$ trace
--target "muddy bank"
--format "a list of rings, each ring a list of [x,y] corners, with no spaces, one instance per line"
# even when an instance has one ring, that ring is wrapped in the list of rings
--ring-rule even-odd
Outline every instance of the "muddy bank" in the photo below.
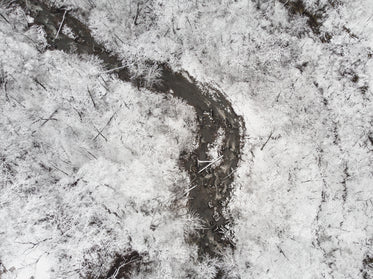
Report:
[[[173,71],[167,65],[161,64],[158,66],[162,69],[161,83],[150,88],[151,90],[168,94],[172,94],[184,100],[195,109],[198,118],[197,145],[195,150],[189,154],[184,153],[180,155],[180,165],[189,173],[193,188],[189,194],[189,206],[192,211],[197,212],[205,224],[205,229],[199,231],[197,236],[191,237],[190,241],[198,244],[200,256],[209,255],[213,257],[218,257],[220,251],[226,248],[233,248],[232,240],[225,237],[223,232],[226,225],[233,221],[223,212],[231,197],[233,177],[233,173],[237,166],[240,157],[241,145],[240,129],[244,129],[243,120],[235,112],[224,94],[218,90],[200,85],[185,73],[178,73]],[[114,72],[122,81],[131,82],[137,86],[145,83],[139,77],[135,80],[131,79],[129,69],[123,67],[121,60],[118,56],[106,50],[104,46],[95,41],[86,25],[66,12],[64,23],[77,35],[75,39],[70,38],[61,33],[55,38],[65,11],[48,6],[39,1],[33,0],[24,0],[19,2],[26,13],[33,17],[35,21],[30,25],[38,25],[43,26],[46,32],[49,49],[56,49],[71,53],[94,55],[102,60],[107,69],[120,68]],[[220,152],[222,157],[217,166],[201,171],[206,164],[198,164],[198,160],[209,160],[207,153],[209,145],[214,143],[219,129],[224,131],[224,137]],[[123,261],[117,260],[111,271],[117,266],[121,265]]]

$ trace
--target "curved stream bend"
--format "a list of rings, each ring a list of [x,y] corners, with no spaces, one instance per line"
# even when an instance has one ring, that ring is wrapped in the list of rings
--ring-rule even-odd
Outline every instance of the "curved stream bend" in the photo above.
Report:
[[[233,173],[238,164],[241,148],[241,142],[240,129],[244,129],[243,119],[237,115],[223,93],[215,89],[205,87],[206,91],[198,87],[196,81],[179,73],[174,72],[166,65],[160,65],[162,71],[161,84],[148,88],[154,91],[168,93],[172,90],[174,96],[180,97],[195,109],[198,121],[198,146],[191,154],[181,154],[180,161],[183,168],[189,173],[192,184],[195,188],[189,192],[190,199],[189,206],[192,211],[197,212],[206,225],[206,229],[199,231],[192,241],[198,244],[200,257],[207,254],[213,257],[218,256],[219,252],[228,247],[233,247],[232,240],[223,236],[224,227],[231,222],[230,217],[223,213],[231,195],[233,178]],[[117,55],[111,53],[102,45],[95,41],[86,25],[67,13],[63,23],[69,26],[77,37],[72,39],[60,33],[56,40],[55,37],[65,11],[49,7],[41,1],[33,0],[21,0],[20,4],[25,11],[35,19],[33,25],[39,25],[44,27],[47,37],[49,48],[62,50],[71,53],[94,55],[101,59],[108,69],[121,67],[115,72],[121,80],[138,84],[142,84],[141,80],[131,80],[128,68],[122,68],[121,60]],[[223,157],[216,168],[209,168],[199,173],[202,167],[197,164],[198,160],[207,160],[208,146],[216,140],[218,129],[224,129],[225,135],[220,152]]]

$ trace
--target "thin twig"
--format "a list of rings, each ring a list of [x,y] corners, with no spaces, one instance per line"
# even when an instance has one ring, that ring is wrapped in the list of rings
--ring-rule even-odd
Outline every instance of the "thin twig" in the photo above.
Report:
[[[60,24],[59,28],[55,37],[56,40],[61,30],[62,26],[64,22],[67,11],[66,9],[65,12],[64,12],[62,20]]]
[[[186,190],[183,196],[187,195],[190,191],[197,187],[199,185],[196,185]]]
[[[127,262],[124,263],[118,267],[113,275],[108,278],[109,279],[116,279],[116,277],[118,274],[120,269],[126,265],[139,261],[141,259],[137,259]]]
[[[58,109],[57,109],[46,119],[45,120],[41,125],[40,127],[43,127],[48,121],[52,120],[52,117],[55,116],[53,115],[57,113]]]
[[[108,141],[106,137],[105,136],[104,137],[102,133],[104,129],[108,126],[116,114],[118,112],[116,111],[110,118],[103,128],[100,130],[98,130],[95,126],[95,130],[96,129],[98,133],[94,138],[93,140],[96,140],[99,135],[100,135],[107,141]]]
[[[89,155],[91,155],[94,159],[98,159],[97,158],[94,154],[87,150],[86,150]]]
[[[94,127],[98,133],[94,138],[95,141],[99,135],[100,136],[104,138],[106,142],[108,141],[106,137],[102,134],[102,132],[104,128],[100,130],[98,129],[94,126]]]
[[[89,95],[93,104],[94,108],[97,108],[96,104],[91,93],[90,89],[88,88],[87,88]]]
[[[137,5],[137,9],[136,14],[134,20],[134,25],[138,25],[137,20],[141,11],[140,4],[138,1]]]
[[[9,25],[10,23],[6,17],[0,13],[0,15]]]
[[[213,161],[209,160],[201,160],[197,159],[197,162],[198,166],[203,163],[210,163]]]
[[[262,146],[260,150],[262,151],[271,138],[273,134],[273,130],[268,137],[266,141]]]
[[[80,112],[75,108],[73,106],[73,108],[77,113],[79,117],[81,122],[82,122],[82,116],[81,112]]]
[[[221,180],[223,181],[233,175],[237,170],[237,168],[232,171],[226,176]]]
[[[276,245],[279,250],[280,253],[289,261],[289,260],[282,249],[279,245]]]
[[[96,73],[95,75],[99,75],[113,72],[117,70],[119,70],[127,67],[125,66],[122,66],[114,68],[108,70]]]
[[[59,168],[53,164],[52,163],[52,167],[53,167],[57,170],[63,173],[68,176],[69,176],[69,174]]]
[[[213,164],[221,159],[222,159],[223,155],[220,156],[220,157],[210,163],[199,171],[198,173],[201,173],[202,172]]]
[[[124,44],[125,44],[123,40],[121,39],[120,38],[117,34],[114,34],[115,37]]]
[[[36,78],[33,80],[39,85],[46,91],[47,91],[47,88]]]
[[[26,107],[21,103],[19,102],[21,101],[19,101],[15,98],[13,96],[9,96],[7,95],[8,100],[9,98],[12,99],[17,103],[24,108]]]

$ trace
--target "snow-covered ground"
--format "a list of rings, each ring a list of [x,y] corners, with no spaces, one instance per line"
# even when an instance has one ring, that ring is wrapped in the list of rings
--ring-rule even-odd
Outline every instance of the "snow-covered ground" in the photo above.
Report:
[[[42,32],[36,29],[27,30],[22,12],[18,10],[7,15],[11,24],[1,22],[0,41],[2,85],[0,100],[1,183],[0,208],[0,278],[77,278],[105,274],[115,255],[137,250],[150,270],[149,277],[159,278],[178,271],[183,279],[182,270],[192,265],[196,250],[193,246],[185,243],[184,237],[196,224],[194,215],[187,213],[186,198],[181,195],[189,185],[189,178],[177,165],[180,152],[191,150],[194,144],[195,116],[193,110],[178,99],[137,89],[106,74],[96,74],[103,71],[101,65],[91,57],[79,57],[57,51],[38,52],[44,46]]]
[[[40,52],[45,46],[42,30],[25,28],[26,20],[21,11],[0,10],[9,23],[0,17],[0,66],[1,82],[0,107],[1,147],[0,244],[1,278],[76,278],[99,273],[109,265],[115,254],[127,250],[137,250],[149,264],[140,271],[138,278],[185,278],[188,273],[195,274],[193,278],[214,278],[215,266],[220,265],[233,278],[373,278],[373,173],[373,110],[372,99],[373,77],[373,4],[371,0],[356,1],[308,0],[292,14],[287,1],[230,1],[130,0],[90,1],[58,0],[55,5],[64,5],[90,26],[96,38],[127,61],[136,61],[136,66],[149,59],[168,63],[176,69],[185,69],[198,80],[214,84],[227,94],[235,110],[244,117],[246,127],[242,160],[235,174],[235,193],[228,206],[235,223],[231,229],[236,245],[235,254],[225,254],[221,263],[210,260],[197,264],[195,260],[196,249],[184,241],[185,229],[196,225],[195,216],[186,212],[185,199],[175,201],[174,194],[188,188],[188,177],[177,166],[179,152],[193,148],[195,123],[193,111],[180,101],[144,90],[140,91],[106,74],[98,61],[91,57],[79,57],[55,51]],[[308,22],[313,15],[318,21],[317,27],[311,28]],[[218,151],[212,147],[211,158],[218,156]]]

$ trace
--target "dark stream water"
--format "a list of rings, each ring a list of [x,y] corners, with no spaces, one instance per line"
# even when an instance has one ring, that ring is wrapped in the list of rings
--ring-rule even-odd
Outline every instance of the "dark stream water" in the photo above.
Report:
[[[197,186],[189,193],[189,208],[200,216],[207,228],[201,230],[189,240],[197,244],[199,248],[199,256],[208,255],[212,257],[219,257],[219,252],[227,248],[232,250],[234,246],[232,239],[224,237],[222,230],[224,226],[229,225],[232,221],[230,217],[222,213],[230,199],[232,191],[233,173],[236,168],[240,158],[241,144],[241,131],[245,128],[242,118],[235,113],[230,103],[222,92],[214,88],[200,85],[194,80],[184,74],[172,71],[166,64],[158,64],[162,71],[161,83],[148,88],[153,91],[169,94],[171,89],[174,96],[181,98],[194,108],[197,115],[198,123],[197,137],[198,137],[196,149],[190,154],[184,153],[180,155],[180,164],[188,173],[193,186]],[[75,33],[76,38],[72,39],[60,33],[56,40],[55,37],[65,11],[61,9],[50,7],[40,1],[32,0],[23,0],[18,2],[26,12],[35,19],[33,25],[43,26],[46,32],[49,49],[57,49],[70,53],[94,55],[101,59],[107,70],[122,66],[122,61],[117,55],[110,52],[93,38],[89,29],[84,23],[67,13],[64,22]],[[199,172],[204,165],[198,165],[197,160],[207,160],[208,145],[215,142],[219,128],[223,130],[225,134],[220,152],[222,156],[218,166]],[[140,77],[136,80],[131,79],[129,69],[121,68],[114,72],[120,79],[138,86],[143,83]],[[124,255],[115,260],[111,269],[104,277],[111,276],[120,265],[127,260]],[[120,272],[124,272],[131,266],[129,265]]]

